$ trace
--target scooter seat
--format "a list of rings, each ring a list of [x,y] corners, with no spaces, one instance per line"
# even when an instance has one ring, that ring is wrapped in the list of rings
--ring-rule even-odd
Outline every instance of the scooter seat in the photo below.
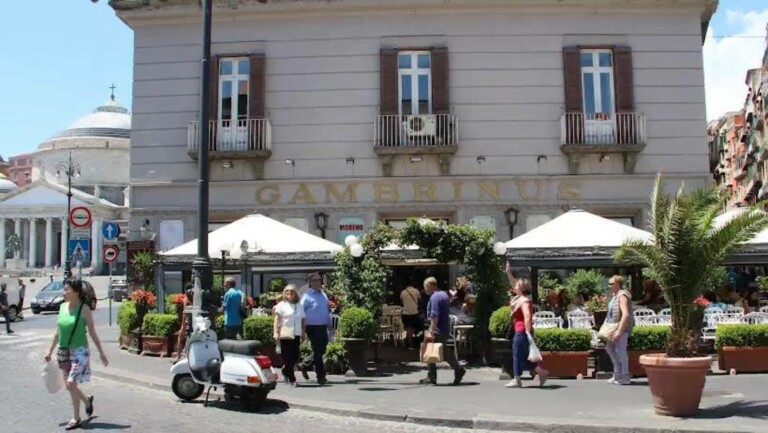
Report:
[[[245,355],[257,355],[257,351],[262,347],[262,343],[257,340],[219,340],[218,345],[221,352]]]

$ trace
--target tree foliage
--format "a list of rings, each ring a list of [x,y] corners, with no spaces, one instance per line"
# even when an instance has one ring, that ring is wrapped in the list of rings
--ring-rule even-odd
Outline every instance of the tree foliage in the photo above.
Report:
[[[626,241],[615,254],[615,261],[626,264],[640,264],[652,270],[656,280],[664,291],[672,311],[672,328],[667,344],[667,354],[671,357],[691,357],[697,355],[696,332],[697,310],[693,301],[711,281],[716,281],[718,272],[717,266],[724,258],[768,225],[768,218],[765,213],[755,208],[747,209],[737,213],[729,220],[715,223],[715,218],[725,207],[729,197],[713,188],[701,189],[686,193],[683,185],[674,196],[667,193],[663,176],[659,175],[656,180],[652,194],[649,228],[654,237],[651,243],[635,240]]]

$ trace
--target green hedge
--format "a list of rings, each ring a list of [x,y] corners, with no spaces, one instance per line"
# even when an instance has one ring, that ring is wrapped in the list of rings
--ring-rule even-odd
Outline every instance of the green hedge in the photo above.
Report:
[[[571,351],[578,352],[589,351],[591,348],[591,331],[580,329],[575,330],[567,329],[536,329],[534,333],[536,344],[541,352],[566,352]]]
[[[632,331],[628,343],[628,350],[638,351],[661,350],[665,350],[670,329],[668,326],[637,326]]]
[[[127,334],[138,327],[138,319],[135,302],[128,300],[124,300],[118,310],[117,319],[121,334]]]
[[[164,312],[167,314],[178,314],[177,309],[177,305],[173,303],[173,300],[175,296],[174,294],[171,294],[164,297]]]
[[[348,338],[358,338],[370,340],[374,338],[377,332],[378,328],[377,324],[372,313],[366,309],[355,307],[351,307],[343,310],[339,323],[339,332],[341,336]]]
[[[717,327],[716,334],[715,348],[719,349],[727,346],[734,347],[764,347],[768,346],[768,324],[735,324],[731,325],[722,325]]]
[[[177,314],[148,314],[144,317],[144,321],[142,327],[142,331],[145,335],[163,337],[169,337],[181,328]]]
[[[510,308],[507,306],[503,306],[494,311],[490,318],[489,325],[489,330],[492,338],[506,338],[511,324],[511,317]]]
[[[250,316],[243,323],[243,329],[244,339],[249,340],[258,340],[264,345],[274,345],[275,343],[274,339],[273,316]]]

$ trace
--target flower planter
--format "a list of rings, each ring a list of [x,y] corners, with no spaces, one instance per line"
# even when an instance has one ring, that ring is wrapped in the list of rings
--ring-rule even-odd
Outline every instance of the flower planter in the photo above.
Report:
[[[706,375],[711,363],[711,357],[681,358],[669,358],[664,354],[641,355],[640,363],[646,370],[650,387],[654,402],[655,412],[660,415],[680,417],[689,417],[695,414],[698,409],[706,379]]]
[[[347,354],[350,369],[355,376],[364,376],[368,375],[366,350],[368,346],[368,342],[366,339],[354,338],[343,338],[344,344]]]
[[[158,336],[142,335],[142,349],[141,356],[147,355],[158,356],[162,357],[169,356],[172,349],[170,342],[171,338],[169,337]]]
[[[580,374],[585,378],[587,374],[587,367],[589,352],[586,351],[582,352],[542,352],[543,363],[542,367],[549,371],[551,377],[576,377]]]
[[[662,353],[664,349],[660,349],[658,350],[632,351],[628,351],[629,365],[629,370],[630,374],[634,377],[645,377],[646,373],[645,369],[640,363],[640,357],[643,355]]]
[[[595,327],[596,329],[600,329],[600,328],[605,321],[607,316],[607,311],[595,311],[592,313],[595,321]]]
[[[726,346],[718,349],[718,366],[720,370],[729,371],[732,369],[738,372],[768,372],[768,347],[738,347]]]
[[[512,357],[512,352],[510,340],[503,338],[492,338],[491,340],[493,351],[493,362],[501,367],[501,374],[499,378],[501,380],[507,380],[511,379],[513,373],[512,364],[513,364]]]
[[[121,333],[119,337],[119,341],[120,349],[123,350],[128,350],[130,347],[131,341],[131,337],[130,333],[126,334]]]
[[[128,334],[128,349],[129,353],[135,354],[139,354],[142,352],[143,346],[142,336],[142,332],[138,330],[134,330]]]

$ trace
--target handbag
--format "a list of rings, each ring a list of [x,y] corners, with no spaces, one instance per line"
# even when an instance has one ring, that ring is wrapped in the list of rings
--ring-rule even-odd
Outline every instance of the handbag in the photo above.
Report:
[[[541,353],[539,349],[536,345],[532,335],[530,333],[526,333],[528,338],[529,346],[528,361],[532,363],[540,363],[543,359]]]
[[[619,325],[618,323],[603,323],[598,333],[598,337],[599,339],[607,342],[612,340],[614,335],[618,329]]]
[[[70,351],[69,346],[70,346],[75,332],[80,319],[82,309],[84,304],[81,302],[76,318],[72,332],[65,348],[60,346],[57,352],[57,360],[60,369],[69,370],[70,366],[68,364],[71,360],[70,355]]]
[[[435,364],[443,361],[443,343],[425,342],[421,344],[421,358],[422,362],[429,364]]]

